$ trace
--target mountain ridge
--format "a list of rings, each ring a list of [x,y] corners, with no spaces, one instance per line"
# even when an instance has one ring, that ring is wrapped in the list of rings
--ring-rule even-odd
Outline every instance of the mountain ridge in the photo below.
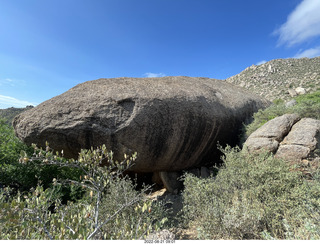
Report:
[[[238,74],[227,78],[225,81],[244,88],[271,101],[277,99],[281,99],[287,101],[299,94],[299,90],[302,92],[309,93],[315,91],[320,88],[320,57],[313,58],[303,58],[297,59],[293,58],[285,59],[275,59],[260,65],[253,65],[247,68]]]

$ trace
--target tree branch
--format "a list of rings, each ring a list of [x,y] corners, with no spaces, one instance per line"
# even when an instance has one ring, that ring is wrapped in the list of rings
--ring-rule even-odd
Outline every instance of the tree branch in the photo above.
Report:
[[[124,209],[129,206],[138,201],[140,199],[136,198],[134,199],[130,202],[121,206],[115,213],[102,223],[96,227],[94,231],[87,237],[88,240],[92,238],[98,231],[101,227],[107,223],[112,219]]]

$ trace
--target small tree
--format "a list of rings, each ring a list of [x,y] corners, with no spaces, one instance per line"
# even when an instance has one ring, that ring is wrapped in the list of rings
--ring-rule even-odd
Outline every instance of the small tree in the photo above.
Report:
[[[167,220],[159,215],[155,216],[150,214],[152,208],[158,209],[157,213],[164,211],[159,211],[160,205],[155,206],[151,200],[146,200],[145,196],[148,186],[140,192],[134,191],[134,184],[122,173],[132,166],[136,158],[136,153],[131,156],[124,155],[124,159],[120,162],[114,160],[112,151],[108,151],[104,145],[95,149],[81,150],[78,160],[67,160],[62,157],[64,152],[54,153],[47,142],[45,150],[34,145],[35,152],[31,158],[23,151],[19,162],[24,163],[35,160],[40,161],[44,164],[53,164],[62,167],[74,167],[80,169],[83,173],[80,177],[79,181],[54,179],[53,183],[54,187],[45,190],[39,185],[33,192],[23,196],[19,193],[14,199],[6,199],[5,195],[11,195],[3,191],[0,203],[0,219],[5,224],[0,229],[4,239],[138,239],[161,227]],[[80,200],[63,205],[53,192],[63,184],[81,185],[87,194]],[[117,201],[109,201],[114,197]],[[113,227],[120,226],[121,230]]]

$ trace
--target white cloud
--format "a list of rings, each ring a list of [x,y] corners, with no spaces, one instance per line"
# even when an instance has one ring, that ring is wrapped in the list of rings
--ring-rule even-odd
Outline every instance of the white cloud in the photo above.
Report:
[[[23,86],[27,83],[26,82],[25,80],[17,79],[8,78],[2,79],[0,77],[0,85],[4,85],[6,86],[8,85],[12,87],[17,86]]]
[[[0,109],[2,109],[10,107],[25,107],[29,105],[36,106],[35,104],[27,101],[23,101],[9,96],[0,95]]]
[[[266,63],[268,61],[265,60],[263,60],[257,63],[256,64],[256,65],[260,65]]]
[[[293,45],[302,43],[320,35],[320,0],[303,0],[296,8],[288,17],[286,22],[278,29],[273,33],[279,35],[279,40],[278,45],[284,45],[293,46]]]
[[[313,48],[312,48],[302,51],[298,52],[293,58],[301,58],[306,57],[311,58],[315,57],[320,56],[320,46],[317,47]]]
[[[163,73],[155,73],[147,72],[149,73],[145,73],[144,76],[150,78],[158,77],[162,77],[167,76]]]

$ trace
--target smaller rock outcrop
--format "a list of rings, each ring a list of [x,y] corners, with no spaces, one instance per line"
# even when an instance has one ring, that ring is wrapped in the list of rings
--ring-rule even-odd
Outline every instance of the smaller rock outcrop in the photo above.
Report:
[[[250,153],[259,152],[263,150],[271,152],[276,156],[274,157],[282,158],[294,162],[298,162],[304,159],[312,159],[319,156],[317,154],[320,149],[320,120],[309,118],[301,118],[295,114],[285,114],[285,115],[275,118],[269,121],[249,136],[244,145]]]
[[[283,139],[289,132],[291,128],[300,118],[297,114],[286,114],[269,121],[250,135],[246,141],[245,144],[249,152],[265,150],[275,153],[278,148],[280,143]]]
[[[320,120],[309,118],[303,118],[292,126],[291,130],[281,143],[277,151],[276,156],[292,161],[310,158],[314,157],[317,149],[320,149]]]

